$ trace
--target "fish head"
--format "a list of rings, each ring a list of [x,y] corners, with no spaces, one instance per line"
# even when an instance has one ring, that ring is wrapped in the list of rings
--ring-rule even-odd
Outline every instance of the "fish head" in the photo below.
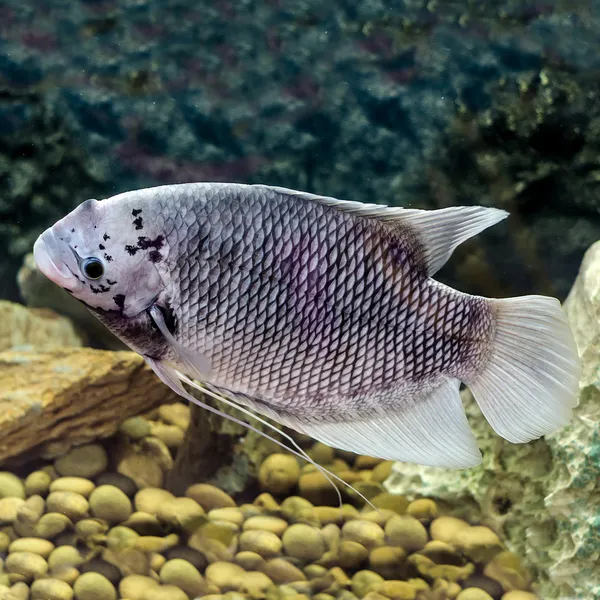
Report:
[[[164,290],[168,249],[164,235],[160,231],[160,219],[152,218],[149,207],[143,206],[135,195],[124,194],[102,201],[88,199],[40,235],[34,246],[34,259],[39,270],[47,277],[97,313],[112,311],[128,318],[132,318],[146,311]]]

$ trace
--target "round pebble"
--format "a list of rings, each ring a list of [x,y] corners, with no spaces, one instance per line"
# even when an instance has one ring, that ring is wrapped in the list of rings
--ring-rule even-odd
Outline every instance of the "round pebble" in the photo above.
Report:
[[[457,595],[456,600],[494,600],[493,597],[483,590],[478,588],[468,588],[463,590]]]
[[[159,519],[164,522],[176,527],[180,527],[187,530],[192,530],[203,521],[206,513],[200,504],[195,499],[184,497],[181,497],[166,501],[158,507],[156,514]],[[242,516],[238,508],[229,508],[227,509],[215,509],[218,510],[224,510],[237,511],[238,515]]]
[[[35,526],[35,532],[37,536],[46,539],[53,539],[63,533],[68,528],[72,526],[72,521],[64,514],[56,512],[50,512],[43,515]]]
[[[138,440],[151,434],[151,425],[144,417],[136,416],[124,420],[119,427],[119,431],[133,440]]]
[[[182,559],[195,567],[200,572],[204,572],[205,569],[208,563],[206,557],[200,552],[192,548],[185,546],[178,546],[171,548],[166,552],[166,558],[169,560],[178,559]]]
[[[357,542],[366,548],[370,549],[383,544],[385,535],[382,527],[372,522],[360,520],[353,520],[344,524],[342,528],[342,535],[343,539]]]
[[[266,563],[263,570],[275,584],[282,584],[291,583],[297,581],[306,581],[306,576],[299,568],[282,558],[273,558]]]
[[[461,532],[470,527],[468,523],[461,519],[449,516],[443,516],[437,518],[431,522],[430,528],[430,532],[432,539],[441,541],[455,545],[454,544],[458,539]]]
[[[47,558],[54,549],[54,544],[48,540],[37,538],[20,538],[12,542],[9,547],[9,553],[20,552],[28,552]]]
[[[108,579],[99,573],[87,572],[79,576],[75,582],[73,587],[77,600],[116,600],[117,594],[115,587]]]
[[[265,558],[271,558],[276,556],[280,553],[282,546],[282,540],[276,535],[268,531],[251,530],[242,532],[239,538],[240,550],[254,552]]]
[[[162,585],[162,586],[148,590],[144,596],[144,600],[189,600],[189,599],[186,593],[178,587],[170,585]]]
[[[73,597],[73,589],[65,582],[58,579],[50,578],[42,578],[33,582],[31,586],[31,600],[71,600]]]
[[[175,425],[171,425],[160,423],[153,423],[151,425],[151,434],[162,441],[168,448],[177,448],[181,446],[184,440],[185,432],[179,427]]]
[[[180,402],[169,405],[163,405],[159,407],[159,415],[162,420],[170,424],[178,426],[181,429],[185,431],[189,425],[190,419],[190,409],[188,405]]]
[[[186,561],[181,559],[175,559],[165,562],[160,571],[160,579],[162,584],[169,585],[174,585],[182,589],[191,598],[204,595],[207,590],[207,586],[202,576],[199,572],[193,565]]]
[[[25,499],[26,495],[25,486],[17,476],[9,472],[2,471],[4,472],[0,472],[0,498],[6,498],[11,497]]]
[[[431,499],[423,498],[412,501],[407,508],[407,514],[419,520],[423,523],[429,523],[438,516],[438,511],[436,503]]]
[[[261,515],[248,518],[243,524],[243,531],[256,530],[270,532],[280,537],[288,527],[288,523],[282,518],[266,515]]]
[[[205,575],[207,583],[215,585],[223,591],[230,589],[234,589],[238,586],[234,582],[235,579],[246,575],[246,571],[241,567],[234,563],[224,562],[220,560],[209,565],[206,569]]]
[[[95,487],[94,483],[88,479],[77,477],[59,477],[50,484],[50,492],[74,492],[88,498]]]
[[[164,472],[160,465],[156,462],[155,458],[147,455],[133,452],[127,452],[116,468],[119,473],[126,476],[133,481],[138,489],[151,488],[160,488],[163,483],[164,477]]]
[[[356,569],[363,565],[363,563],[367,560],[369,553],[367,549],[359,543],[351,540],[343,540],[339,547],[338,556],[339,565],[346,569]]]
[[[420,521],[410,516],[403,516],[397,515],[389,519],[385,526],[385,534],[386,540],[389,545],[402,547],[406,552],[414,552],[422,549],[428,541],[427,531]]]
[[[96,478],[96,486],[107,485],[111,485],[118,488],[130,498],[132,498],[138,490],[136,483],[130,478],[120,473],[112,472],[105,472]]]
[[[82,564],[84,560],[79,550],[73,546],[68,546],[60,546],[54,549],[49,555],[48,560],[48,564],[51,570],[55,570],[67,567],[78,567]]]
[[[14,552],[9,554],[5,561],[5,568],[8,573],[14,573],[22,575],[26,581],[28,581],[42,577],[48,572],[48,564],[46,560],[40,556],[29,552]]]
[[[121,598],[129,600],[146,600],[147,595],[150,591],[159,587],[159,583],[150,577],[141,575],[134,574],[124,577],[119,584],[119,593]]]
[[[89,506],[88,500],[80,494],[72,492],[62,491],[51,492],[46,500],[47,511],[62,514],[69,518],[71,521],[75,522],[83,518],[88,514]]]
[[[455,544],[460,551],[476,563],[487,563],[496,554],[503,550],[502,544],[497,534],[487,527],[479,526],[475,526],[462,529],[459,536],[455,539]]]
[[[351,587],[352,591],[358,598],[362,598],[371,591],[376,591],[384,581],[383,577],[371,571],[365,570],[361,570],[354,574],[351,580]]]
[[[227,507],[228,508],[213,509],[208,514],[209,518],[214,521],[224,521],[232,523],[239,527],[243,526],[245,517],[241,510],[239,508]],[[191,499],[186,498],[185,500],[195,503],[196,502]],[[203,509],[196,503],[202,512],[204,513]],[[285,522],[286,528],[287,526],[287,522]]]
[[[48,494],[52,480],[49,474],[45,471],[39,470],[40,471],[35,471],[29,474],[25,480],[25,485],[24,483],[25,491],[27,496],[38,495],[44,497]]]
[[[273,494],[284,494],[289,492],[298,482],[300,475],[300,468],[296,459],[291,455],[279,453],[275,453],[267,457],[262,463],[259,469],[258,477],[261,488]]]
[[[108,463],[108,458],[106,452],[102,446],[98,444],[90,444],[73,449],[65,455],[55,460],[54,466],[59,474],[63,476],[76,476],[91,479],[106,470]]]
[[[259,570],[263,570],[266,564],[266,560],[261,556],[255,552],[249,551],[240,551],[235,556],[235,562],[247,571]]]
[[[392,494],[388,492],[383,492],[370,499],[375,508],[391,510],[400,515],[405,515],[409,502],[404,496]]]
[[[325,551],[325,546],[323,537],[320,531],[314,527],[302,523],[298,523],[290,526],[284,533],[282,537],[283,547],[286,554],[291,557],[309,562],[313,562],[319,560]]]
[[[25,501],[21,498],[15,497],[5,497],[0,499],[0,523],[13,523],[16,521],[19,508],[24,505]]]
[[[372,570],[387,578],[392,578],[404,561],[406,557],[406,553],[401,547],[381,546],[372,550],[369,555],[369,565]]]
[[[415,600],[417,591],[411,583],[404,581],[394,580],[390,580],[382,583],[378,590],[383,595],[389,598],[393,598],[395,600]]]
[[[501,597],[501,600],[539,600],[537,596],[529,592],[520,590],[514,590],[506,593]]]
[[[246,572],[244,576],[239,579],[238,585],[238,589],[242,594],[247,594],[252,598],[257,598],[264,597],[264,591],[273,586],[272,580],[264,573],[256,571]]]
[[[236,505],[234,500],[224,491],[210,484],[196,484],[189,487],[186,491],[185,495],[190,498],[194,499],[207,512],[216,508],[235,507]]]
[[[168,491],[160,488],[147,487],[137,492],[134,498],[135,510],[157,515],[162,505],[174,501],[176,497]]]
[[[132,505],[127,495],[118,488],[110,485],[102,485],[93,490],[89,499],[89,503],[92,515],[97,518],[102,519],[110,523],[119,523],[125,521],[132,514]]]

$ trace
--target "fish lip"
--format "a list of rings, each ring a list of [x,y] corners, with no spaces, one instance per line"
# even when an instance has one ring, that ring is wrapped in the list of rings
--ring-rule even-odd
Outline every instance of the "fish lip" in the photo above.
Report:
[[[74,287],[80,287],[78,281],[70,269],[60,260],[60,267],[52,260],[60,257],[60,250],[59,245],[52,231],[48,230],[39,236],[34,245],[33,252],[35,262],[38,270],[56,284],[64,288],[72,291]]]

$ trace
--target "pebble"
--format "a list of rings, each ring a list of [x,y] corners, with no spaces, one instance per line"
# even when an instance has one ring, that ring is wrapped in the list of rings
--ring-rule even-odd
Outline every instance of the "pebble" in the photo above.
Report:
[[[403,496],[399,495],[395,495],[388,492],[383,492],[371,498],[371,502],[376,508],[392,510],[399,515],[404,515],[409,504],[408,500]]]
[[[332,523],[336,524],[340,524],[344,521],[344,516],[342,511],[339,507],[327,506],[315,506],[313,509],[313,513],[322,525],[326,525]]]
[[[255,552],[249,551],[243,551],[237,553],[234,559],[235,563],[239,565],[247,571],[260,570],[262,571],[266,565],[266,560],[261,556]]]
[[[240,577],[246,575],[246,571],[240,566],[234,563],[218,561],[211,564],[206,568],[205,575],[207,583],[217,586],[222,592],[231,589],[236,589],[237,587],[235,580]]]
[[[163,405],[159,407],[159,417],[164,421],[170,424],[175,425],[184,431],[188,428],[190,420],[190,409],[188,405],[180,402],[169,405]]]
[[[529,592],[520,590],[514,590],[508,592],[501,597],[501,600],[539,600],[537,596]]]
[[[164,531],[164,526],[155,515],[140,511],[136,511],[131,514],[129,518],[121,523],[123,525],[132,529],[141,535],[161,535]]]
[[[65,515],[72,521],[75,522],[87,516],[89,508],[88,500],[78,493],[63,491],[57,491],[49,494],[46,500],[46,504],[48,512],[53,512]]]
[[[59,477],[50,484],[49,492],[74,492],[88,498],[92,491],[94,490],[95,486],[94,482],[81,477]]]
[[[199,572],[203,572],[208,564],[205,556],[200,552],[192,548],[185,546],[178,546],[169,549],[166,553],[167,560],[182,559],[194,566]]]
[[[258,478],[261,488],[273,494],[286,494],[297,485],[300,475],[300,468],[296,459],[289,454],[275,453],[267,457],[260,466],[258,474]]]
[[[179,426],[153,422],[151,424],[151,434],[163,442],[167,447],[176,449],[181,446],[184,440],[185,432]]]
[[[124,475],[133,480],[138,489],[149,488],[159,488],[163,485],[164,475],[163,470],[153,457],[143,454],[136,453],[132,450],[128,450],[118,464],[117,469],[118,473]]]
[[[119,431],[133,440],[139,440],[151,434],[151,425],[146,419],[140,416],[134,416],[126,419],[120,424]]]
[[[133,547],[146,553],[157,552],[161,553],[172,547],[175,547],[179,542],[179,536],[173,533],[163,537],[157,536],[141,536],[136,539]]]
[[[312,446],[307,453],[313,461],[321,465],[330,465],[333,461],[335,457],[335,449],[321,442],[315,442]]]
[[[436,503],[431,499],[423,498],[412,501],[408,506],[406,510],[407,514],[419,520],[424,524],[428,524],[438,516],[438,511]]]
[[[170,492],[161,488],[151,487],[147,487],[135,493],[134,502],[135,510],[157,515],[162,505],[174,501],[176,497]]]
[[[37,536],[46,539],[53,539],[63,533],[65,530],[73,525],[72,521],[65,515],[58,512],[50,512],[43,515],[35,526],[35,532]]]
[[[259,598],[264,597],[265,590],[273,585],[273,581],[264,573],[256,571],[251,571],[244,574],[244,576],[239,578],[238,583],[238,589],[241,593],[250,595],[253,598]]]
[[[51,570],[56,570],[65,567],[78,567],[85,561],[79,550],[73,546],[59,546],[50,553],[48,557],[48,564]]]
[[[107,532],[109,527],[108,524],[97,519],[87,518],[77,522],[75,529],[78,535],[85,540],[94,536],[102,535]]]
[[[50,476],[46,471],[38,470],[29,474],[25,480],[24,486],[26,495],[28,496],[37,495],[44,497],[48,494],[52,480]]]
[[[372,570],[387,578],[392,578],[403,563],[406,557],[406,553],[401,547],[381,546],[372,550],[369,555],[369,565]]]
[[[160,570],[160,580],[162,584],[169,585],[174,585],[180,588],[190,597],[201,596],[205,594],[207,590],[207,585],[199,571],[190,563],[181,559],[173,559],[164,563]]]
[[[282,514],[287,520],[291,522],[295,521],[298,515],[303,513],[306,511],[313,511],[314,505],[308,500],[300,496],[287,496],[282,502],[279,508]]]
[[[26,499],[26,494],[25,487],[19,477],[9,472],[4,471],[0,473],[0,498],[7,498],[11,497],[15,498]]]
[[[22,552],[29,552],[47,559],[48,557],[54,549],[54,544],[48,540],[37,538],[24,538],[26,537],[17,539],[10,544],[9,549],[9,553]]]
[[[180,497],[165,501],[159,506],[156,512],[157,517],[162,521],[174,527],[180,527],[188,531],[192,531],[205,520],[206,513],[200,504],[192,498]],[[228,508],[226,509],[216,509],[210,512],[215,513],[215,510],[230,511],[237,511],[238,521],[241,517],[240,526],[243,521],[243,517],[238,508]]]
[[[189,600],[188,596],[178,587],[170,585],[164,585],[148,590],[144,595],[144,600]]]
[[[205,484],[204,483],[191,485],[186,491],[185,496],[194,499],[207,512],[217,508],[236,507],[235,502],[231,496],[222,490],[210,484]]]
[[[54,461],[54,466],[59,474],[63,476],[74,476],[92,479],[96,476],[105,471],[108,465],[108,458],[105,450],[100,444],[91,444],[75,448],[63,456]]]
[[[7,534],[6,532],[2,531],[0,531],[0,553],[6,553],[11,543],[11,539]]]
[[[245,517],[256,516],[263,513],[264,510],[274,512],[279,510],[279,505],[275,499],[270,493],[264,492],[255,499],[253,504],[243,504],[240,508]]]
[[[393,580],[389,580],[382,583],[378,590],[378,592],[387,597],[396,600],[415,600],[417,591],[411,583],[405,581]]]
[[[77,600],[116,600],[117,594],[114,584],[101,574],[92,572],[88,572],[80,575],[74,584],[74,590]]]
[[[101,485],[93,490],[89,498],[89,504],[92,515],[97,518],[105,520],[109,523],[114,524],[122,522],[129,518],[132,512],[132,503],[125,493],[118,488],[111,485]]]
[[[5,568],[8,573],[14,573],[22,575],[26,581],[28,581],[42,577],[48,572],[48,564],[46,560],[39,555],[28,552],[14,552],[9,554],[5,561]]]
[[[112,472],[105,472],[96,478],[96,486],[107,485],[112,485],[118,488],[130,498],[134,496],[138,490],[136,483],[130,478],[120,473]]]
[[[212,509],[208,514],[209,518],[214,521],[224,521],[232,523],[239,527],[240,527],[244,524],[245,516],[239,508],[228,507],[224,508]],[[185,498],[190,502],[194,502],[204,514],[204,511],[196,502],[189,498]],[[284,520],[284,522],[287,527],[287,523]]]
[[[31,586],[31,600],[71,600],[73,597],[73,589],[65,582],[58,579],[50,578],[41,578],[33,582]],[[78,600],[87,600],[79,598]]]
[[[98,557],[95,557],[81,565],[81,573],[98,573],[102,575],[114,585],[118,585],[123,575],[120,568],[109,562]],[[127,567],[124,563],[122,566]]]
[[[147,596],[147,593],[159,587],[159,583],[150,577],[141,575],[134,574],[124,577],[119,583],[119,588],[118,588],[121,598],[129,600],[146,600]]]
[[[320,559],[325,551],[325,545],[323,537],[320,531],[314,527],[302,523],[298,523],[290,526],[284,533],[282,537],[284,552],[291,557],[309,562],[314,562]]]
[[[495,555],[491,560],[484,568],[484,574],[489,577],[499,582],[502,586],[505,592],[521,589],[527,589],[532,581],[529,572],[523,567],[519,558],[514,554],[505,550]]]
[[[373,522],[358,520],[352,520],[344,524],[342,528],[342,538],[346,540],[358,542],[368,550],[375,547],[383,544],[385,535],[381,526]]]
[[[356,569],[363,565],[363,563],[367,560],[369,553],[367,549],[359,543],[351,540],[345,540],[340,543],[338,554],[338,560],[340,566],[346,569]]]
[[[0,523],[10,524],[16,522],[18,509],[26,503],[24,499],[17,497],[5,497],[0,500]]]
[[[298,481],[298,488],[300,495],[308,500],[312,503],[322,505],[330,505],[338,503],[338,497],[336,489],[321,471],[315,471],[302,474]],[[348,479],[343,472],[340,477],[349,483]]]
[[[474,526],[462,529],[460,535],[457,538],[455,544],[460,551],[476,563],[486,563],[490,561],[493,556],[503,550],[502,544],[497,534],[487,527],[481,526]]]
[[[397,515],[389,519],[385,526],[385,537],[388,544],[394,546],[399,546],[408,552],[414,552],[422,549],[428,541],[427,531],[421,522],[413,517]]]
[[[384,461],[375,466],[372,471],[371,479],[372,481],[382,483],[391,475],[393,467],[394,461]]]
[[[291,583],[297,581],[306,581],[306,576],[299,568],[282,558],[273,558],[267,562],[263,570],[271,579],[275,584],[282,584]]]
[[[243,531],[257,530],[270,532],[278,536],[282,536],[289,524],[283,519],[277,517],[265,515],[249,517],[243,524]]]
[[[266,559],[274,557],[280,553],[282,546],[282,540],[275,534],[269,531],[249,530],[242,533],[239,538],[240,551],[249,551],[254,552]]]
[[[430,532],[432,539],[441,541],[455,545],[459,538],[459,534],[466,529],[470,527],[468,523],[461,519],[449,516],[444,516],[434,519],[431,523],[430,528]]]
[[[495,599],[483,590],[478,588],[468,588],[463,590],[457,595],[456,600],[493,600]]]
[[[351,580],[351,588],[353,593],[359,598],[363,598],[369,591],[377,591],[384,581],[383,577],[369,570],[361,570],[354,574]]]

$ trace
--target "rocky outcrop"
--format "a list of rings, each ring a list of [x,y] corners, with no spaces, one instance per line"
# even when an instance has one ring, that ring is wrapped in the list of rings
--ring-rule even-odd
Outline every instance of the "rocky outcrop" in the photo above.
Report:
[[[468,416],[484,455],[483,466],[463,471],[449,471],[398,463],[386,484],[394,493],[412,495],[414,491],[463,506],[463,517],[478,518],[497,530],[515,552],[524,557],[537,574],[540,584],[539,594],[546,600],[600,597],[600,578],[597,573],[600,556],[600,443],[598,420],[600,413],[600,241],[590,248],[586,254],[576,281],[564,306],[573,329],[584,366],[580,387],[580,399],[571,424],[552,435],[529,444],[511,444],[498,437],[486,423],[468,392],[464,396]]]
[[[56,348],[50,351],[26,351],[8,350],[0,353],[0,461],[4,462],[11,458],[20,461],[36,456],[49,458],[63,454],[72,447],[113,434],[124,419],[178,398],[167,387],[160,383],[141,357],[134,353],[102,351],[85,348]]]

